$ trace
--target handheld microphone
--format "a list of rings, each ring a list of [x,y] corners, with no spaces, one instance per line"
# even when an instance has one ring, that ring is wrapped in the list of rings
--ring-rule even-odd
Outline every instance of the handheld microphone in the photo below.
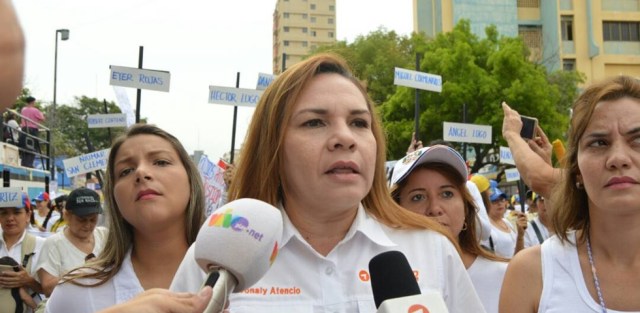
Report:
[[[370,279],[375,303],[378,313],[394,313],[398,312],[417,313],[448,313],[448,310],[440,293],[436,291],[429,291],[422,294],[409,264],[404,254],[398,251],[388,251],[377,255],[371,259],[369,265]]]
[[[208,275],[204,284],[213,287],[213,294],[210,302],[205,312],[221,312],[225,307],[230,292],[239,292],[251,286],[260,280],[266,273],[274,261],[278,251],[278,243],[281,239],[283,226],[281,211],[269,204],[255,199],[237,199],[217,209],[206,219],[199,232],[195,241],[194,254],[197,263]]]

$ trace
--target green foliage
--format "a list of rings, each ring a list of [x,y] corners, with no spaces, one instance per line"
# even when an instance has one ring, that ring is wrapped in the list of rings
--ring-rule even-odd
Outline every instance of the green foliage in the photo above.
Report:
[[[342,40],[332,45],[322,46],[311,53],[332,52],[343,56],[352,68],[356,76],[364,81],[367,86],[369,95],[375,104],[380,104],[388,100],[389,96],[395,92],[396,87],[393,83],[394,77],[394,67],[415,68],[415,51],[424,51],[426,40],[424,36],[415,34],[410,37],[399,36],[393,31],[388,31],[382,27],[364,36],[358,36],[353,43],[348,44]]]
[[[90,114],[105,114],[105,103],[95,98],[90,98],[83,96],[75,98],[76,102],[74,106],[62,105],[57,106],[54,119],[51,119],[52,113],[52,106],[48,106],[46,112],[47,118],[47,126],[53,129],[53,133],[54,151],[55,155],[65,155],[69,157],[85,154],[90,152],[87,140],[87,136],[95,151],[105,149],[110,147],[112,138],[115,138],[125,130],[122,128],[111,128],[110,131],[106,128],[88,128],[86,120],[86,116]],[[122,113],[116,104],[112,102],[106,102],[108,113]]]
[[[523,115],[536,116],[550,139],[561,138],[568,125],[568,108],[577,94],[577,83],[582,82],[582,77],[574,72],[560,72],[548,74],[544,68],[527,60],[528,50],[520,38],[499,37],[495,27],[486,28],[487,37],[481,40],[471,33],[468,20],[461,20],[452,32],[440,34],[433,40],[425,42],[425,52],[420,65],[420,71],[441,75],[443,80],[442,93],[420,91],[420,120],[419,139],[426,143],[433,140],[442,138],[443,122],[462,122],[463,104],[467,104],[467,123],[492,125],[492,145],[473,144],[477,158],[472,171],[476,171],[485,164],[485,157],[498,150],[499,145],[507,146],[501,136],[502,120],[503,116],[500,104],[504,100]],[[388,159],[397,159],[404,155],[410,141],[414,123],[414,88],[399,87],[379,108],[388,137]]]

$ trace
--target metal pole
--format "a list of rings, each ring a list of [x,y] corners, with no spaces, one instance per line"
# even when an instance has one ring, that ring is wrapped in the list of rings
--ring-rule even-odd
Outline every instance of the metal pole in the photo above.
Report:
[[[234,162],[235,138],[236,136],[237,112],[237,106],[234,106],[233,122],[232,131],[231,147],[230,156],[230,163],[233,164]],[[240,72],[237,72],[236,87],[237,88],[239,88],[240,74]]]
[[[282,56],[282,64],[281,73],[283,73],[286,69],[286,53],[283,53]]]
[[[463,103],[463,123],[467,123],[467,104],[465,103]],[[463,158],[466,162],[467,159],[467,142],[463,143]]]
[[[141,89],[137,89],[136,110],[136,118],[135,122],[139,124],[140,119],[141,95]],[[143,50],[144,50],[143,46],[139,46],[139,57],[138,68],[142,70],[143,62]]]
[[[108,109],[106,99],[103,99],[103,103],[104,113],[107,114],[108,114]],[[110,127],[107,128],[108,134],[109,142],[111,145],[112,141],[111,127]]]
[[[419,120],[420,116],[419,99],[419,91],[416,87],[415,90],[415,106],[414,119],[415,125],[414,127],[415,137],[417,141],[419,137],[420,139],[419,132]],[[420,54],[416,52],[416,71],[420,71]]]
[[[54,78],[53,99],[53,103],[51,115],[51,123],[53,129],[55,121],[55,116],[57,101],[57,66],[58,44],[58,32],[56,29],[55,36],[55,48],[54,69]]]
[[[50,133],[55,127],[55,117],[57,108],[57,66],[58,44],[58,29],[55,32],[55,46],[54,69],[54,76],[53,99],[51,115],[51,128]],[[51,179],[54,179],[55,175],[55,162],[52,161],[52,158],[54,158],[54,146],[49,133],[47,137],[49,145],[49,150],[48,148],[49,156],[49,162],[51,162],[49,165]]]

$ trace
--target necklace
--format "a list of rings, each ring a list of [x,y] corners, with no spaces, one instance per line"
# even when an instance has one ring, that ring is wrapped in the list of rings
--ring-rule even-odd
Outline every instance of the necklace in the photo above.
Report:
[[[586,240],[588,257],[591,268],[591,269],[593,276],[594,283],[601,308],[603,313],[607,313],[607,311],[604,300],[602,294],[598,278],[596,274],[596,270],[595,265],[592,254],[592,251],[589,238],[587,236],[587,242]]]

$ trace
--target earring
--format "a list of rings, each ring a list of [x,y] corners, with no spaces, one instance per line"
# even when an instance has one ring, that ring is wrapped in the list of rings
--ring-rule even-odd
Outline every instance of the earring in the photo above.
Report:
[[[585,188],[584,187],[582,183],[580,182],[576,182],[575,184],[577,189],[581,190]]]
[[[462,230],[465,231],[463,230],[467,230],[467,224],[468,223],[464,222]]]

